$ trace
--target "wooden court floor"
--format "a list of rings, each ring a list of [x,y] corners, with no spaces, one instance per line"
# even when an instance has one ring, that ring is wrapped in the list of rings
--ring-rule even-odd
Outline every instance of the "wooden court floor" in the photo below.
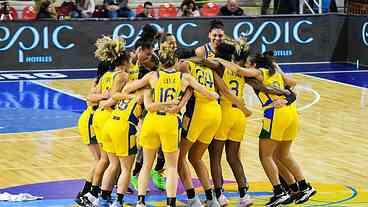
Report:
[[[300,130],[298,138],[293,147],[293,152],[303,169],[306,177],[317,189],[318,193],[311,201],[302,206],[332,206],[337,207],[368,206],[368,94],[367,89],[340,84],[300,74],[293,75],[304,87],[299,88],[298,106],[300,110]],[[58,130],[28,133],[0,134],[0,188],[19,185],[51,181],[82,178],[87,172],[91,158],[87,149],[83,144],[75,128],[67,128]],[[245,140],[242,144],[242,150],[241,154],[246,173],[251,186],[251,191],[270,191],[271,188],[260,164],[258,157],[258,140],[257,136],[260,130],[260,122],[261,114],[255,105],[255,99],[248,95],[248,101],[254,110],[253,115],[248,120]],[[49,86],[84,97],[92,80],[55,80],[41,82]],[[223,166],[226,180],[234,180],[229,167],[223,158]],[[262,206],[268,197],[256,197],[256,206]],[[236,185],[228,184],[226,190],[236,190]],[[207,154],[204,159],[208,160]]]

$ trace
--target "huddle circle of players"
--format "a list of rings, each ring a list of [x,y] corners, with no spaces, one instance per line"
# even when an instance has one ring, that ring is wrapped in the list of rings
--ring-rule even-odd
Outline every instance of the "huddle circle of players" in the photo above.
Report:
[[[230,205],[224,194],[221,163],[222,153],[225,147],[226,157],[238,185],[240,199],[238,205],[242,207],[252,206],[253,202],[248,193],[249,186],[244,171],[239,152],[244,135],[247,119],[251,114],[244,103],[243,90],[246,83],[253,88],[261,103],[264,116],[262,129],[259,135],[259,158],[266,174],[273,187],[273,195],[264,206],[271,207],[293,203],[300,204],[305,202],[317,192],[306,180],[300,167],[291,154],[290,148],[297,135],[298,119],[295,101],[297,97],[292,90],[297,81],[285,75],[275,61],[271,52],[249,56],[249,46],[244,38],[234,40],[224,36],[223,23],[216,19],[210,23],[208,43],[196,49],[177,49],[175,37],[171,34],[159,33],[153,26],[145,25],[140,38],[136,43],[134,51],[126,51],[124,38],[113,39],[105,36],[97,40],[95,55],[99,62],[96,79],[90,89],[87,99],[88,108],[81,115],[78,125],[83,141],[88,147],[94,159],[82,190],[78,194],[75,201],[81,206],[121,207],[124,202],[124,195],[133,189],[138,192],[137,207],[146,206],[145,199],[148,192],[147,186],[151,178],[156,187],[167,192],[167,206],[176,206],[178,176],[187,192],[187,207],[198,207],[203,206],[193,187],[190,165],[192,166],[205,192],[205,206],[216,207]],[[202,158],[207,148],[210,156],[210,169],[213,185],[211,184],[208,170]],[[111,193],[116,184],[117,197],[113,199]],[[153,51],[155,42],[159,42],[159,50]],[[165,165],[166,178],[161,174]],[[152,168],[157,154],[156,167]]]

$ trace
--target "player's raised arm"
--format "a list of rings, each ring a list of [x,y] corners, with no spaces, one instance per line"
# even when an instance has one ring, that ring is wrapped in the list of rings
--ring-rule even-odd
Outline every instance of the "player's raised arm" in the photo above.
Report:
[[[133,81],[125,85],[125,86],[122,91],[123,94],[126,95],[127,95],[136,91],[137,90],[141,89],[150,85],[150,80],[155,73],[156,72],[151,72],[147,74],[141,79]]]

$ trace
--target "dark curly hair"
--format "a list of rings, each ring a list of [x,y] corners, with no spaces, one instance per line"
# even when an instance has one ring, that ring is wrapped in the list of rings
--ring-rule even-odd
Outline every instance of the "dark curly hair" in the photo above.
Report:
[[[266,55],[266,56],[262,54],[257,54],[254,59],[254,61],[256,64],[256,68],[264,68],[269,70],[269,73],[271,76],[275,74],[276,70],[276,69],[271,58]]]
[[[222,21],[217,19],[215,19],[210,22],[209,32],[210,32],[214,29],[222,29],[222,30],[224,29],[224,25]]]

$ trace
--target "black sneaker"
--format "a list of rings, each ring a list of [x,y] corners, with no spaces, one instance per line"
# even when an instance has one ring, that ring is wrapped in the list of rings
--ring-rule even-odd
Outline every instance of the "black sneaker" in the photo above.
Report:
[[[290,197],[288,198],[290,199],[288,199],[281,203],[284,205],[287,205],[292,203],[298,198],[299,192],[295,192],[289,191],[288,193]]]
[[[84,206],[83,199],[83,194],[82,196],[81,192],[79,192],[74,200],[79,206]]]
[[[311,186],[309,185],[307,189],[304,190],[299,192],[297,197],[295,201],[296,204],[301,204],[307,202],[312,196],[316,194],[316,190]]]
[[[276,207],[278,206],[290,198],[290,195],[288,193],[284,192],[280,193],[282,194],[275,194],[273,195],[268,203],[266,203],[265,207]]]
[[[96,207],[98,203],[98,198],[94,197],[90,192],[84,195],[83,196],[82,198],[84,206],[87,207]]]

